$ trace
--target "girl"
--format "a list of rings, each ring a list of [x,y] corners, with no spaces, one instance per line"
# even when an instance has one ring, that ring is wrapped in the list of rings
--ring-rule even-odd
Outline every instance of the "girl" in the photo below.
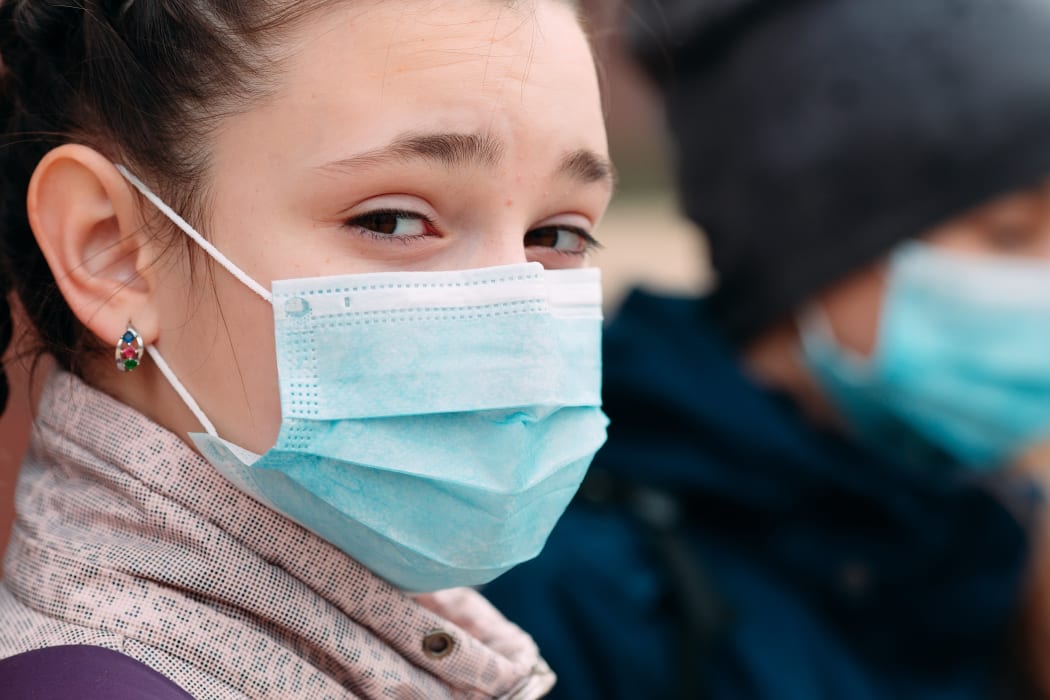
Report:
[[[145,663],[197,697],[539,697],[554,680],[529,639],[463,586],[483,583],[537,553],[605,435],[599,399],[600,297],[596,272],[580,269],[609,198],[612,180],[593,59],[573,6],[563,0],[268,0],[6,1],[0,7],[7,141],[3,150],[2,278],[24,307],[43,348],[60,367],[48,380],[17,496],[17,515],[0,588],[0,657],[67,644],[105,647]]]

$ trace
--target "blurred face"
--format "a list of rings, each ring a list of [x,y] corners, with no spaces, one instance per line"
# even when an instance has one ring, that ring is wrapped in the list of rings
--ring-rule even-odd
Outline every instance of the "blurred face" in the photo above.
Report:
[[[1050,261],[1050,179],[1041,186],[1005,196],[929,231],[921,238],[929,244],[962,254],[988,257],[1007,256]],[[819,301],[829,320],[840,345],[864,356],[870,356],[876,345],[881,307],[886,285],[886,265],[880,264],[856,274],[822,295]]]
[[[305,24],[288,44],[276,93],[256,109],[224,120],[212,147],[207,235],[216,247],[264,288],[279,279],[384,271],[453,270],[537,261],[550,268],[582,267],[611,194],[611,175],[596,74],[589,45],[571,8],[553,0],[509,4],[474,0],[380,0],[342,4]],[[191,276],[187,259],[165,266],[158,302],[165,323],[155,344],[224,438],[260,453],[272,446],[280,423],[272,308],[224,271],[213,266],[213,286]],[[160,418],[171,428],[186,417]],[[181,406],[173,394],[160,403]]]

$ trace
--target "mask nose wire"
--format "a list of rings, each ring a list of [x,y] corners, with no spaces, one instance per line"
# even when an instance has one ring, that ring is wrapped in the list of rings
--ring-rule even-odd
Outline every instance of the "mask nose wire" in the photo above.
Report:
[[[215,261],[246,286],[268,303],[273,304],[271,293],[246,274],[201,235],[187,222],[156,195],[140,180],[121,164],[115,166],[122,176],[176,226],[193,240]],[[207,433],[215,438],[219,437],[213,424],[156,348],[149,344],[146,349],[160,371]]]
[[[212,244],[202,236],[187,222],[156,195],[140,180],[125,167],[118,164],[116,168],[135,188],[175,225],[198,244],[211,258],[225,269],[232,275],[264,300],[272,305],[273,301],[272,294],[233,263]]]

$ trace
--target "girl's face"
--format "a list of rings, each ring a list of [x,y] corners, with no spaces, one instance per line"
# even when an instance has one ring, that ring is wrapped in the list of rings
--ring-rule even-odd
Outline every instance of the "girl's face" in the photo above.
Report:
[[[272,97],[251,111],[223,119],[211,145],[206,234],[218,249],[265,288],[278,279],[383,271],[466,269],[535,261],[551,268],[581,267],[611,195],[612,182],[596,72],[589,45],[571,7],[555,0],[516,3],[473,0],[378,0],[338,4],[302,25],[285,47]],[[154,299],[162,323],[155,344],[224,438],[261,453],[275,441],[280,415],[271,306],[215,265],[208,275],[190,269],[189,256],[174,256],[156,272],[158,283]],[[148,361],[141,371],[164,397],[153,399],[149,414],[179,434],[201,430]]]

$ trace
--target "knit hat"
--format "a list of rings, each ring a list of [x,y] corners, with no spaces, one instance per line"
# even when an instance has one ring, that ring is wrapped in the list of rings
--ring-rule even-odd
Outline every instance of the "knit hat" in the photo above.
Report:
[[[1006,192],[1031,186],[1050,174],[1050,3],[1046,0],[637,0],[633,37],[637,52],[665,93],[669,120],[677,146],[678,174],[686,211],[708,234],[718,285],[711,298],[710,309],[731,338],[740,343],[796,312],[804,303],[835,282],[887,254],[895,244]]]

